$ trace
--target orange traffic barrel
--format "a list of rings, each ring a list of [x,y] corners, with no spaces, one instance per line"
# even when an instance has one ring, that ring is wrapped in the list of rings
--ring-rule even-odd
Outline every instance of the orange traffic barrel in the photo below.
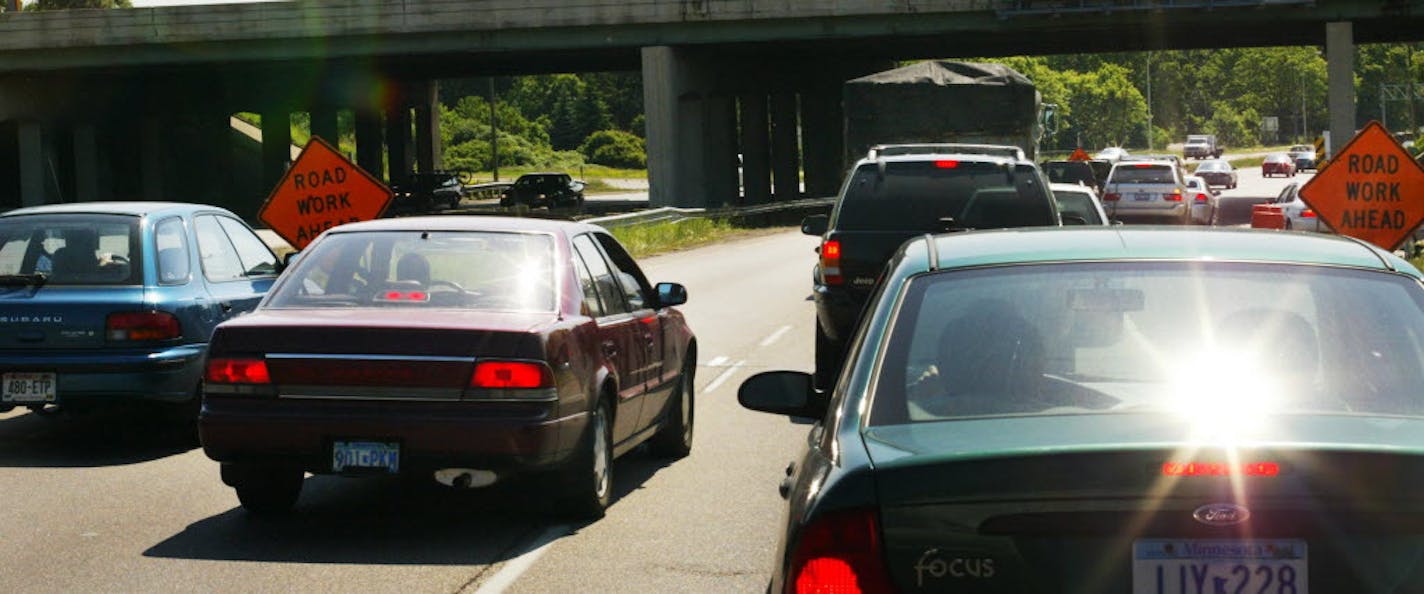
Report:
[[[1257,204],[1252,207],[1251,228],[1284,229],[1286,226],[1285,216],[1281,206],[1273,204]]]

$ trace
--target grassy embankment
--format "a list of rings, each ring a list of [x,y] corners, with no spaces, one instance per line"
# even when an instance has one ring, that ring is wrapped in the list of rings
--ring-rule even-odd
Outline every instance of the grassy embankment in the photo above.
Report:
[[[609,231],[637,258],[697,247],[736,238],[760,235],[783,231],[788,228],[742,228],[722,219],[697,219],[614,228]]]

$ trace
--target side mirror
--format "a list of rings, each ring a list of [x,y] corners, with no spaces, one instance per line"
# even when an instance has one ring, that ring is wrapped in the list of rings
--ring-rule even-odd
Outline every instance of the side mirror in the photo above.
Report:
[[[801,230],[803,234],[815,236],[821,236],[828,230],[829,224],[829,215],[811,215],[804,218],[801,224]]]
[[[284,254],[283,256],[277,270],[279,273],[294,266],[302,256],[303,252],[299,251],[294,251]]]
[[[813,387],[813,376],[809,373],[789,371],[770,371],[756,374],[744,381],[738,391],[738,401],[744,407],[751,410],[794,417],[819,418],[824,417],[827,409],[825,397],[817,394]]]
[[[687,300],[687,292],[684,286],[678,283],[663,282],[656,285],[655,289],[657,293],[659,304],[662,306],[672,306],[684,304]]]
[[[1063,226],[1074,225],[1085,226],[1089,224],[1088,220],[1086,218],[1076,215],[1062,215],[1061,219]]]

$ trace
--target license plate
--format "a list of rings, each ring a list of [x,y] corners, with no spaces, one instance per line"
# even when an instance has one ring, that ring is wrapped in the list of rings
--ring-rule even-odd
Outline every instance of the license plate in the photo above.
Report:
[[[0,402],[15,403],[53,403],[56,399],[56,390],[57,378],[55,373],[42,373],[32,372],[28,373],[14,372],[3,374],[3,388],[0,388]]]
[[[1146,201],[1151,199],[1152,194],[1148,193],[1143,193],[1139,192],[1134,194],[1134,200],[1139,201]]]
[[[1243,592],[1266,594],[1308,594],[1306,542],[1298,539],[1214,540],[1180,539],[1141,539],[1134,542],[1133,573],[1133,594],[1207,594]]]
[[[341,472],[351,470],[383,470],[389,473],[399,473],[400,454],[399,443],[367,441],[335,441],[333,445],[333,453],[332,466],[333,472]]]

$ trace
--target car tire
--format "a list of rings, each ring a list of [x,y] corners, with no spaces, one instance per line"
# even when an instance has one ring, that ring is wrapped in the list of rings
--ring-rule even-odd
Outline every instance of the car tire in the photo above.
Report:
[[[695,413],[694,372],[695,368],[693,361],[689,358],[678,378],[663,425],[649,441],[649,447],[652,454],[659,457],[671,459],[680,459],[690,454],[692,447]]]
[[[304,475],[301,470],[267,466],[236,464],[224,464],[222,468],[223,481],[233,487],[243,508],[250,513],[257,515],[278,515],[290,512],[298,499],[304,482]]]
[[[558,510],[563,514],[579,520],[596,520],[602,518],[611,502],[612,488],[612,463],[613,459],[611,431],[611,415],[606,398],[593,409],[578,451],[573,457],[570,467],[566,470],[565,481],[568,489]]]
[[[827,390],[831,388],[839,371],[842,347],[838,343],[827,336],[818,320],[815,327],[815,369],[813,377],[814,388],[820,390]]]

